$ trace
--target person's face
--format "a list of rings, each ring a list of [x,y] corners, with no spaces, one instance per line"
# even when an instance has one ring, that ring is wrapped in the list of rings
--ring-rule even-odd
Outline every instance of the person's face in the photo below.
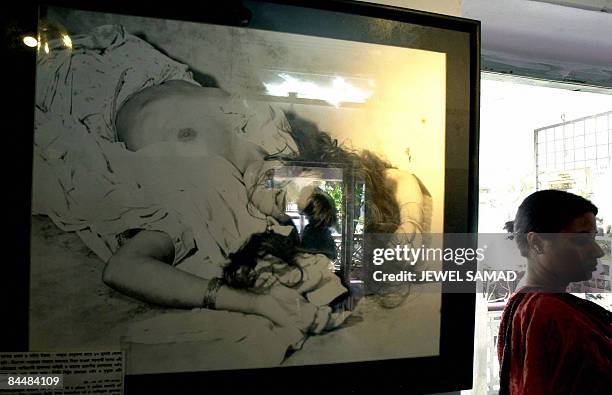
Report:
[[[597,266],[597,259],[604,256],[604,252],[595,240],[596,230],[595,214],[591,213],[585,213],[575,219],[557,234],[550,234],[544,239],[543,246],[543,253],[540,261],[552,272],[564,280],[570,282],[582,281],[590,279]]]

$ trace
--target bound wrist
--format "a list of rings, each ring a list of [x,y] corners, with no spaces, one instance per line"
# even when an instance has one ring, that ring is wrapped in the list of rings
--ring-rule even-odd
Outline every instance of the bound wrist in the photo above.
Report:
[[[219,289],[223,286],[223,278],[214,278],[209,280],[205,289],[202,300],[201,307],[213,310],[217,308],[217,297]]]

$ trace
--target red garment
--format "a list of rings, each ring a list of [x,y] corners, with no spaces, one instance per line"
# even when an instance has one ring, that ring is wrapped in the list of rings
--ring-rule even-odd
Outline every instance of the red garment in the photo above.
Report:
[[[521,294],[517,293],[512,295],[502,316],[497,347],[499,361],[502,366],[506,328],[510,304],[518,297],[522,297],[516,308],[511,327],[510,359],[509,394],[612,394],[612,326],[610,320],[610,312],[593,303],[569,294],[558,294],[535,291]]]

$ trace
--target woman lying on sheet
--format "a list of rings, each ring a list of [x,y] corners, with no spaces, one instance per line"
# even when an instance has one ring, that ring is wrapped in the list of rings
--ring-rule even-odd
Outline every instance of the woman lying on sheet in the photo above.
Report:
[[[186,66],[170,59],[139,38],[126,34],[120,26],[100,26],[89,34],[72,36],[72,50],[51,41],[49,54],[40,53],[37,70],[33,211],[50,216],[61,229],[78,232],[81,238],[106,264],[103,280],[112,287],[145,301],[173,307],[204,307],[260,314],[281,325],[297,325],[306,330],[313,328],[313,309],[303,307],[308,301],[296,304],[294,295],[270,293],[258,294],[224,284],[221,279],[229,258],[255,234],[273,231],[283,234],[285,190],[266,187],[262,180],[284,160],[300,160],[312,162],[343,163],[365,170],[368,191],[366,232],[411,233],[427,231],[431,207],[419,181],[413,175],[394,169],[371,152],[353,153],[338,146],[335,140],[309,123],[269,106],[235,100],[220,89],[203,87],[193,80]]]

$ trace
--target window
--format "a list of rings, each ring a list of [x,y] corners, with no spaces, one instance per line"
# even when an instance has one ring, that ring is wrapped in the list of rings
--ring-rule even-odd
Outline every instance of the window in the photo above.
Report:
[[[546,86],[525,78],[507,77],[482,73],[481,98],[479,200],[479,233],[501,233],[505,222],[513,219],[520,202],[535,190],[548,188],[563,189],[587,197],[599,207],[598,224],[600,232],[597,239],[607,252],[591,281],[582,283],[573,291],[611,308],[612,304],[611,294],[588,294],[604,287],[610,288],[610,247],[612,239],[612,149],[612,91],[585,92]],[[485,293],[477,295],[475,353],[475,388],[487,387],[490,394],[497,393],[499,367],[495,348],[500,317],[505,301],[499,302],[499,291],[505,292],[506,299],[514,284],[496,284],[494,299]]]

